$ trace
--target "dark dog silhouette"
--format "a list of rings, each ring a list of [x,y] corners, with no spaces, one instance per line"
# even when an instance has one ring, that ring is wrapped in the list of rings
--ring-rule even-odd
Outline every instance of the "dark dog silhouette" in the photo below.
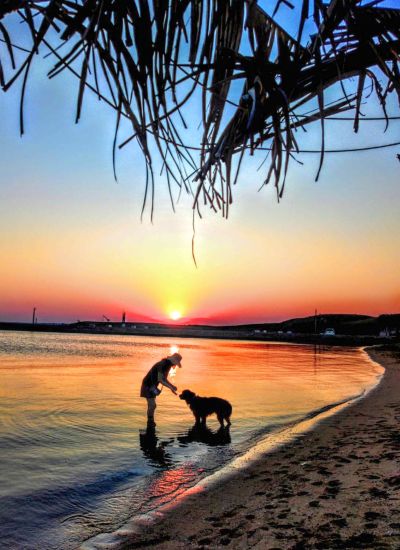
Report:
[[[202,397],[198,396],[193,392],[189,390],[184,390],[179,397],[186,402],[192,411],[198,425],[199,423],[206,424],[206,418],[215,413],[222,428],[224,425],[224,420],[226,421],[228,426],[231,424],[230,419],[232,412],[232,407],[230,403],[223,399],[215,397]]]

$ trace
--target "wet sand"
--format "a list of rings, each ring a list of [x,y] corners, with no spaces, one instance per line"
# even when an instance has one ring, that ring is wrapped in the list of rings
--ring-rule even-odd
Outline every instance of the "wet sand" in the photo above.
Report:
[[[385,367],[386,371],[381,382],[366,398],[356,402],[339,413],[322,421],[315,430],[304,434],[293,442],[270,453],[257,462],[209,490],[192,495],[153,524],[144,524],[136,534],[130,533],[122,543],[122,548],[156,548],[160,549],[207,548],[305,549],[366,548],[375,550],[400,548],[400,351],[370,350],[371,357]]]

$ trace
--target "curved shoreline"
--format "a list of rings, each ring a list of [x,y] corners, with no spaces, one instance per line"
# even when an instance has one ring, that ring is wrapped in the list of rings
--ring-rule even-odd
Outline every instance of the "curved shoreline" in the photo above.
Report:
[[[124,528],[118,530],[118,538],[102,535],[88,541],[82,547],[95,549],[151,547],[170,549],[190,547],[201,548],[318,548],[398,548],[400,541],[400,533],[387,533],[389,524],[395,525],[397,520],[384,520],[390,515],[386,512],[373,512],[372,508],[376,505],[379,511],[387,500],[383,495],[398,487],[391,459],[394,450],[384,452],[382,461],[379,457],[386,440],[380,432],[384,429],[385,417],[382,413],[390,396],[398,398],[400,387],[400,371],[397,359],[369,349],[370,358],[386,368],[380,382],[369,391],[367,398],[356,398],[351,404],[339,405],[340,412],[329,411],[315,420],[310,419],[310,426],[299,426],[297,438],[293,440],[293,433],[273,448],[263,449],[239,468],[232,467],[226,471],[207,478],[187,494],[183,502],[143,518],[137,518]],[[371,417],[375,437],[382,439],[375,446],[365,445],[365,437],[372,439],[365,425],[365,416]],[[396,414],[400,409],[393,405],[388,430],[393,430]],[[355,502],[358,509],[364,500],[364,515],[354,513]],[[385,472],[382,476],[375,473],[383,464]],[[318,423],[318,430],[310,431]]]

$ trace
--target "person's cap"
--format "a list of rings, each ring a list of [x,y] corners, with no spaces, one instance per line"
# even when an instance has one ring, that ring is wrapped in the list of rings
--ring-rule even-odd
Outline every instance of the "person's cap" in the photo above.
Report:
[[[179,353],[175,353],[170,356],[169,356],[166,358],[172,362],[172,364],[177,366],[182,367],[181,363],[182,357]]]

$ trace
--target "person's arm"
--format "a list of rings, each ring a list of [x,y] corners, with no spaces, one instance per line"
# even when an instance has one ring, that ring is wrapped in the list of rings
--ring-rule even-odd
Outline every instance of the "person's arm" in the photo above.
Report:
[[[158,382],[159,382],[164,386],[168,388],[174,393],[176,394],[177,387],[170,383],[161,370],[159,370],[158,375]]]

